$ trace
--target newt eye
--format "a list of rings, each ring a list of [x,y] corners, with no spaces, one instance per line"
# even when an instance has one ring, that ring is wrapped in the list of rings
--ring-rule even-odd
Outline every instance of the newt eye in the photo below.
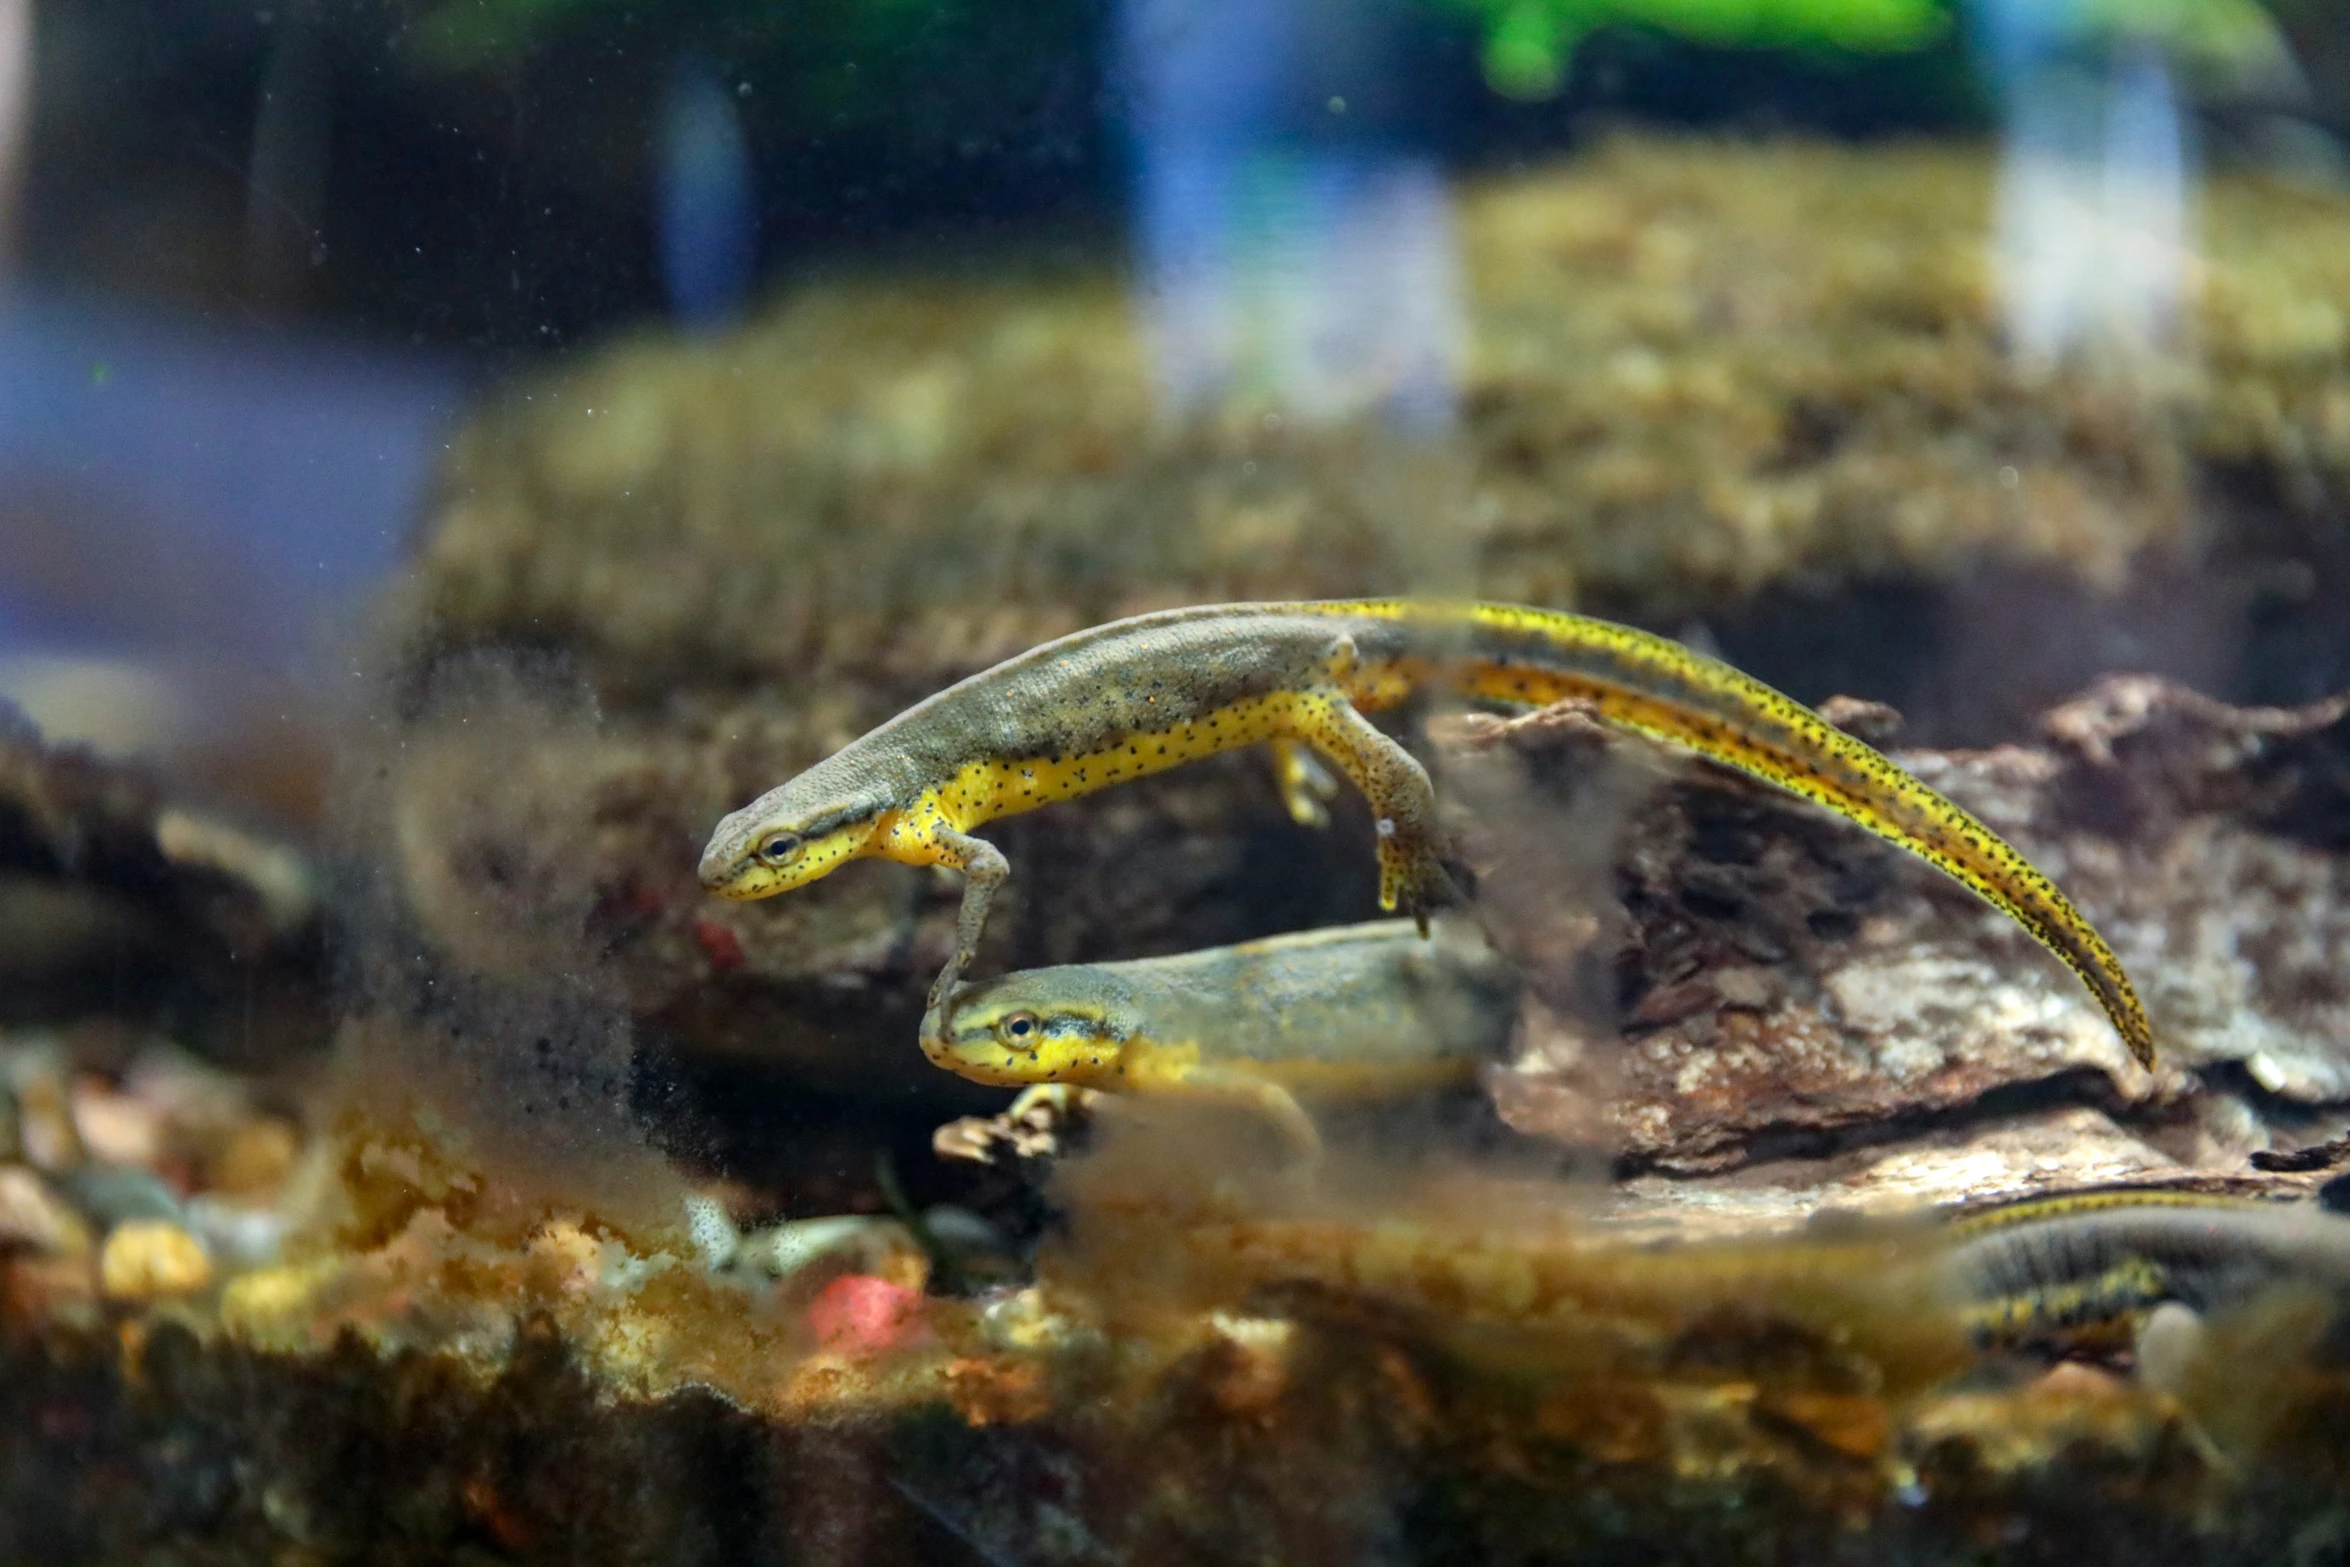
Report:
[[[1022,1046],[1034,1039],[1039,1030],[1039,1021],[1033,1014],[1026,1012],[1017,1012],[1004,1017],[997,1025],[998,1033],[1005,1042]]]
[[[771,863],[780,864],[794,856],[802,846],[802,840],[799,835],[787,832],[773,834],[762,842],[755,851],[758,857]]]

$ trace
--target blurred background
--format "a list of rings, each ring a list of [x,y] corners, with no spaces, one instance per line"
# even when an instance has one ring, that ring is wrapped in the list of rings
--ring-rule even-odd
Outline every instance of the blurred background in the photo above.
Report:
[[[0,6],[0,178],[7,193],[8,285],[0,329],[0,689],[54,733],[168,757],[203,788],[291,826],[315,818],[322,784],[318,705],[353,665],[359,611],[483,475],[450,455],[470,411],[619,342],[761,343],[789,381],[743,391],[837,412],[881,360],[922,359],[892,406],[917,447],[975,386],[976,322],[1115,283],[1121,305],[1072,325],[1114,399],[1140,374],[1150,406],[1075,467],[1126,470],[1198,459],[1127,435],[1232,416],[1375,431],[1397,540],[1360,587],[1495,587],[1498,557],[1542,555],[1521,589],[1694,632],[1811,697],[1831,686],[1902,703],[1931,738],[1985,741],[2097,669],[2155,666],[2236,698],[2305,699],[2350,681],[2336,615],[2341,296],[2278,297],[2281,265],[2339,281],[2350,27],[2316,0],[1078,0],[380,0],[272,5],[11,0]],[[744,516],[790,480],[748,449],[735,457]],[[2235,397],[2209,379],[2272,349],[2291,362]],[[1944,385],[1887,385],[1899,354],[1940,356]],[[1868,476],[1836,456],[1914,415]],[[1326,487],[1301,479],[1251,513],[1327,505]],[[2203,198],[2209,178],[2238,180],[2251,208]],[[907,308],[879,308],[857,288],[888,277]],[[2213,296],[2209,247],[2241,265]],[[1040,393],[1023,440],[1065,411]]]
[[[254,892],[277,929],[335,931],[297,969],[413,1022],[465,993],[484,1018],[449,1026],[497,1083],[516,1029],[560,1034],[614,1095],[632,1049],[784,1084],[792,1106],[888,1102],[913,1140],[968,1094],[902,1049],[952,892],[888,866],[751,908],[712,904],[692,881],[697,846],[717,816],[937,687],[1057,633],[1164,604],[1402,592],[1468,593],[1615,615],[1713,649],[1798,696],[1890,702],[1922,746],[2030,740],[2043,713],[2106,673],[2146,670],[2236,703],[2305,703],[2350,685],[2350,24],[2314,0],[354,0],[0,0],[0,693],[51,745],[87,744],[210,821],[315,856],[301,899]],[[1134,956],[1364,916],[1372,903],[1348,830],[1301,836],[1239,761],[1003,829],[1019,864],[991,962]],[[137,946],[33,897],[0,906],[35,975],[82,974],[61,1007],[146,1005]],[[233,961],[204,983],[222,1037],[255,1035]],[[25,887],[77,874],[70,833]],[[275,874],[204,839],[254,889]]]
[[[1060,633],[1169,604],[1423,592],[1529,602],[1627,619],[1721,654],[1807,702],[1844,694],[1897,708],[1909,746],[2033,744],[2053,708],[2114,672],[2151,672],[2232,704],[2310,704],[2350,684],[2350,18],[2319,0],[131,0],[127,0],[0,1],[0,1011],[112,1083],[157,1036],[243,1070],[288,1069],[285,1112],[324,1125],[418,1097],[547,1190],[674,1217],[678,1174],[741,1182],[745,1215],[871,1209],[880,1152],[924,1201],[956,1190],[930,1139],[948,1117],[1001,1104],[907,1048],[950,935],[956,888],[915,868],[873,863],[759,905],[709,899],[693,866],[718,817],[943,685]],[[1323,834],[1295,826],[1254,758],[1231,757],[991,828],[1017,870],[991,923],[985,968],[1144,956],[1370,917],[1376,908],[1357,801]],[[1695,891],[1640,894],[1629,803],[1506,820],[1580,941],[1549,1002],[1607,1045],[1689,993],[1674,942],[1720,928],[1719,962],[1789,964],[1712,885],[1761,853],[1693,836]],[[2214,998],[2259,971],[2256,907],[2301,931],[2331,902],[2254,889],[2117,936],[2183,1058],[2311,1103],[2345,1096],[2333,948],[2272,977],[2282,1045]],[[2102,920],[2192,862],[2095,876],[2160,811],[2107,775],[2023,827],[2052,868]],[[2190,792],[2198,810],[2248,798],[2331,853],[2345,840],[2337,805],[2303,813],[2267,775]],[[1789,941],[1834,945],[1864,926],[1833,908]],[[2035,1043],[2001,1071],[2034,1085],[2050,1073]],[[2245,736],[2332,722],[2252,715]]]
[[[877,860],[749,905],[711,898],[694,871],[714,822],[938,689],[1057,635],[1168,605],[1422,593],[1526,602],[1629,620],[1724,657],[1887,746],[2059,881],[2145,992],[2162,1060],[2140,1071],[2080,985],[1991,909],[1833,816],[1559,716],[1502,730],[1414,709],[1395,727],[1430,762],[1479,919],[1525,980],[1507,1049],[1464,1100],[1366,1120],[1360,1214],[1384,1222],[1417,1152],[1493,1181],[1424,1207],[1431,1237],[1626,1194],[1741,1236],[1809,1214],[2149,1182],[2323,1181],[2350,1147],[2350,6],[2289,0],[0,0],[0,1557],[140,1560],[395,1553],[686,1560],[804,1515],[811,1560],[941,1560],[942,1526],[987,1561],[1078,1560],[1196,1507],[1401,1521],[1393,1542],[1248,1549],[1298,1560],[1396,1559],[1487,1509],[1548,1528],[1522,1455],[1561,1465],[1608,1560],[1653,1525],[1673,1558],[1802,1551],[1794,1506],[1846,1560],[1866,1512],[1952,1531],[1954,1558],[2100,1560],[2141,1538],[2097,1510],[2139,1475],[2166,1548],[2222,1516],[2183,1465],[2268,1488],[2297,1561],[2341,1552],[2341,1378],[2302,1308],[2219,1330],[2194,1374],[2226,1419],[2199,1427],[2151,1390],[2127,1424],[2111,1381],[2040,1382],[1967,1418],[2022,1432],[1970,1451],[1898,1429],[1856,1339],[1723,1310],[1715,1341],[1631,1326],[1664,1396],[1544,1378],[1614,1335],[1550,1288],[1492,1252],[1508,1332],[1478,1349],[1444,1283],[1426,1358],[1344,1350],[1351,1308],[1252,1290],[1163,1357],[1211,1380],[1139,1398],[1133,1445],[1102,1449],[1094,1327],[987,1318],[1076,1373],[966,1384],[1007,1458],[937,1481],[825,1412],[846,1382],[788,1367],[834,1334],[801,1308],[847,1266],[911,1313],[1025,1268],[1065,1212],[1113,1322],[1169,1280],[1166,1234],[1228,1203],[1222,1141],[1172,1143],[1102,1185],[913,1047],[927,987],[955,947],[956,877]],[[1226,755],[986,827],[1012,864],[974,973],[1179,952],[1376,917],[1373,821],[1348,789],[1319,833],[1291,818],[1260,756]],[[624,1404],[539,1351],[545,1303],[621,1388],[656,1366],[805,1431],[647,1421],[609,1470],[573,1466]],[[1503,1478],[1416,1492],[1357,1438],[1460,1400],[1391,1367],[1493,1366],[1539,1440],[1480,1414],[1433,1444]],[[562,1393],[520,1423],[443,1412],[433,1346],[539,1365]],[[749,1235],[931,1214],[909,1274],[843,1251],[751,1276]],[[1067,1463],[1025,1459],[1029,1398],[1083,1404]],[[1271,1420],[1289,1364],[1342,1385],[1330,1419]],[[1257,1466],[1241,1430],[1300,1433],[1301,1467]],[[641,1282],[694,1255],[717,1304]],[[1977,1502],[2020,1473],[2042,1525]],[[2279,1392],[2306,1351],[2330,1403]],[[960,1530],[1028,1491],[1019,1531]],[[27,1374],[23,1326],[71,1344]],[[2339,1239],[2288,1266],[2338,1277]],[[1718,1483],[1718,1536],[1685,1526]]]

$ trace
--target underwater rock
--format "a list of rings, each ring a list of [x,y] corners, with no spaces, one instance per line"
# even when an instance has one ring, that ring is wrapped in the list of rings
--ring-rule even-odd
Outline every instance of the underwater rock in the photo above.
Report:
[[[163,1220],[131,1220],[117,1226],[107,1237],[99,1257],[101,1288],[109,1298],[120,1301],[197,1293],[209,1286],[213,1278],[211,1261],[196,1238],[177,1225]]]
[[[2350,1096],[2350,802],[2343,784],[2350,701],[2293,710],[2237,709],[2148,677],[2114,677],[2046,716],[2042,743],[1983,752],[1899,752],[1904,764],[2006,837],[2063,885],[2136,979],[2155,1024],[2160,1058],[2153,1075],[2134,1068],[2089,994],[2009,921],[1922,865],[1823,814],[1702,763],[1665,768],[1647,748],[1609,736],[1571,711],[1457,722],[1441,731],[1455,780],[1452,818],[1484,875],[1481,904],[1496,940],[1535,977],[1518,1064],[1495,1085],[1505,1118],[1533,1134],[1614,1145],[1634,1163],[1685,1170],[1918,1134],[1942,1117],[2011,1115],[2067,1102],[2095,1106],[2139,1142],[2146,1168],[2242,1170],[2249,1153],[2337,1136]],[[1561,873],[1560,839],[1609,838],[1608,820],[1621,822],[1611,878]],[[2086,1172],[2052,1168],[2059,1185]]]
[[[2324,1349],[2325,1312],[2291,1292],[2210,1324],[2183,1342],[2167,1394],[2106,1368],[2009,1366],[1974,1356],[1932,1291],[1931,1233],[1912,1228],[1659,1247],[1596,1235],[1550,1194],[1547,1219],[1474,1182],[1432,1207],[1386,1215],[1223,1207],[1212,1192],[1170,1193],[1151,1159],[1068,1186],[1074,1227],[1029,1285],[960,1299],[853,1272],[800,1296],[760,1295],[562,1221],[505,1246],[432,1216],[376,1248],[243,1275],[219,1301],[132,1307],[98,1324],[46,1319],[21,1266],[0,1278],[0,1552],[12,1560],[134,1561],[175,1554],[690,1563],[746,1560],[1128,1562],[1557,1559],[1980,1562],[1989,1541],[2033,1545],[2016,1559],[2081,1563],[2257,1561],[2332,1528],[2350,1391]]]
[[[2208,189],[2192,362],[2042,377],[2014,367],[2003,346],[1987,248],[1992,166],[1988,149],[1621,139],[1567,162],[1468,184],[1459,201],[1470,314],[1459,426],[1418,451],[1373,428],[1315,428],[1247,400],[1185,423],[1159,419],[1133,310],[1109,270],[957,278],[865,273],[803,284],[763,318],[719,339],[639,339],[516,389],[457,440],[399,621],[417,659],[480,646],[561,647],[608,702],[644,712],[777,684],[785,700],[711,715],[718,756],[763,773],[775,722],[862,728],[937,685],[1059,632],[1168,604],[1426,589],[1592,609],[1671,627],[1703,615],[1742,663],[1801,690],[1823,613],[1858,631],[1899,616],[1912,661],[1866,668],[1874,689],[1944,736],[1991,737],[2100,670],[2145,661],[2219,689],[2238,677],[2225,651],[2244,635],[2293,643],[2283,664],[2338,685],[2350,630],[2334,606],[2329,500],[2350,474],[2350,207],[2339,196],[2218,175]],[[2000,629],[2030,622],[2031,653]]]
[[[2135,976],[2155,1020],[2162,1055],[2154,1075],[2136,1069],[2088,993],[2011,922],[1922,865],[1824,812],[1557,712],[1515,722],[1439,719],[1429,741],[1450,826],[1480,878],[1479,916],[1533,981],[1516,1068],[1494,1082],[1502,1114],[1521,1131],[1689,1171],[1903,1135],[1937,1122],[2086,1104],[2111,1114],[2140,1147],[2135,1166],[2240,1171],[2250,1153],[2326,1141],[2350,1123],[2350,990],[2349,802],[2340,799],[2343,703],[2298,710],[2234,709],[2157,680],[2117,677],[2048,716],[2042,743],[1980,752],[1905,751],[1905,763],[2011,840],[2067,889]],[[392,775],[411,819],[435,824],[403,838],[414,917],[450,964],[516,973],[569,960],[547,942],[561,919],[615,980],[649,1047],[681,1059],[734,1062],[806,1092],[945,1117],[989,1102],[984,1093],[927,1066],[912,1043],[923,988],[950,946],[958,889],[949,878],[876,861],[760,904],[728,904],[702,894],[692,872],[698,839],[728,800],[792,770],[728,775],[707,729],[666,733],[642,718],[581,727],[516,762],[513,736],[535,733],[504,710],[446,729],[420,722]],[[1351,796],[1323,833],[1290,823],[1260,759],[1240,754],[1004,822],[990,831],[1015,866],[982,960],[1005,968],[1182,950],[1372,914],[1369,828]],[[822,754],[806,729],[788,756]]]
[[[78,746],[48,746],[29,722],[0,709],[0,1022],[14,1024],[100,1017],[169,1027],[177,1038],[217,1056],[254,1064],[319,1046],[326,1039],[320,911],[310,868],[294,850],[176,804],[157,781],[136,767],[109,762]]]

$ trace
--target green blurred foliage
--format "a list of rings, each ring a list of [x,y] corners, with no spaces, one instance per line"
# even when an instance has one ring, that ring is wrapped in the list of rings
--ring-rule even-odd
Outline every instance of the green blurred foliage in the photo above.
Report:
[[[2225,57],[2264,47],[2276,35],[2275,23],[2259,0],[2074,0],[2075,28],[2082,33],[2124,33],[2144,37],[2191,54]]]
[[[1609,25],[1652,28],[1712,46],[1790,48],[1842,53],[1881,53],[1919,49],[1944,35],[1953,21],[1946,0],[1443,0],[1448,5],[1476,13],[1483,31],[1483,62],[1487,83],[1505,96],[1542,99],[1559,91],[1575,46],[1592,31]]]
[[[1643,27],[1714,47],[1797,49],[1825,54],[1881,54],[1919,49],[1944,36],[1955,21],[1952,0],[1438,0],[1475,16],[1482,30],[1484,71],[1489,85],[1505,96],[1542,99],[1559,91],[1576,45],[1595,29],[1611,26]],[[2143,39],[2165,49],[2190,69],[2236,77],[2275,68],[2288,58],[2274,18],[2260,0],[2043,0],[2051,12],[2065,15],[2065,30],[2086,45],[2125,36]]]
[[[415,34],[419,57],[443,68],[473,68],[513,58],[550,36],[626,28],[719,49],[738,59],[786,57],[794,63],[792,89],[818,118],[866,119],[905,108],[889,97],[890,71],[860,71],[860,63],[952,52],[952,38],[1029,10],[1037,16],[1015,28],[1042,50],[1073,42],[1068,5],[990,4],[988,0],[434,0]],[[1423,0],[1433,11],[1466,17],[1479,35],[1485,81],[1510,99],[1544,99],[1560,91],[1578,44],[1603,27],[1639,29],[1709,47],[1799,51],[1828,58],[1896,54],[1927,48],[1950,35],[1967,0]],[[2119,37],[2143,38],[2169,52],[2195,76],[2238,79],[2290,66],[2291,56],[2273,13],[2339,4],[2339,0],[2043,0],[2086,47]]]

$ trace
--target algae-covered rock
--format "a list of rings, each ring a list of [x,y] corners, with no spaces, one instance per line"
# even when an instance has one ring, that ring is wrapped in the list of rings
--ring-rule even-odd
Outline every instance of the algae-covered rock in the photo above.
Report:
[[[2116,679],[2048,717],[2043,743],[1978,753],[1907,750],[1904,761],[2047,868],[2112,942],[2152,1010],[2161,1058],[2153,1075],[2136,1068],[2087,991],[2010,921],[1925,866],[1814,807],[1555,713],[1519,721],[1439,720],[1430,747],[1451,829],[1479,881],[1476,914],[1530,977],[1517,1066],[1494,1084],[1506,1117],[1520,1128],[1679,1169],[1734,1162],[1994,1107],[2093,1106],[2135,1127],[2138,1153],[2108,1174],[2173,1167],[2239,1169],[2249,1153],[2337,1135],[2350,1083],[2340,1018],[2350,915],[2338,795],[2339,703],[2299,711],[2234,709],[2150,680]],[[450,961],[508,979],[562,963],[584,930],[650,1039],[690,1056],[755,1062],[802,1090],[969,1106],[976,1091],[927,1067],[910,1041],[921,990],[947,951],[958,890],[947,878],[873,862],[760,905],[718,904],[693,883],[692,850],[718,790],[690,764],[707,750],[661,744],[649,728],[583,729],[558,742],[521,714],[453,744],[430,722],[411,731],[403,811],[448,824],[406,836],[410,898]],[[1321,833],[1286,820],[1266,769],[1240,755],[993,827],[1016,869],[984,957],[1009,967],[1174,950],[1371,914],[1370,827],[1351,804]]]
[[[102,1016],[121,1024],[166,1026],[213,1051],[251,1064],[317,1047],[325,1038],[321,909],[312,868],[296,850],[177,801],[153,771],[104,759],[83,747],[51,745],[14,709],[0,702],[0,1023],[59,1022]]]
[[[1469,315],[1458,432],[1436,452],[1410,456],[1377,431],[1309,429],[1255,404],[1176,426],[1154,417],[1142,340],[1119,282],[1103,270],[996,279],[871,274],[800,284],[751,327],[716,341],[631,342],[514,393],[460,439],[422,543],[410,624],[430,646],[550,642],[574,651],[600,689],[644,700],[682,686],[809,685],[854,675],[877,703],[1079,625],[1166,603],[1437,588],[1672,620],[1774,589],[1814,594],[1871,579],[1941,581],[1988,559],[2111,591],[2140,558],[2193,560],[2218,526],[2262,529],[2261,552],[2290,556],[2350,467],[2350,207],[2334,196],[2222,177],[2209,188],[2193,358],[2178,364],[2032,377],[2003,355],[1987,250],[1991,160],[1981,149],[1624,141],[1573,162],[1472,183],[1460,203]],[[2254,501],[2249,519],[2206,504],[2211,479]]]

